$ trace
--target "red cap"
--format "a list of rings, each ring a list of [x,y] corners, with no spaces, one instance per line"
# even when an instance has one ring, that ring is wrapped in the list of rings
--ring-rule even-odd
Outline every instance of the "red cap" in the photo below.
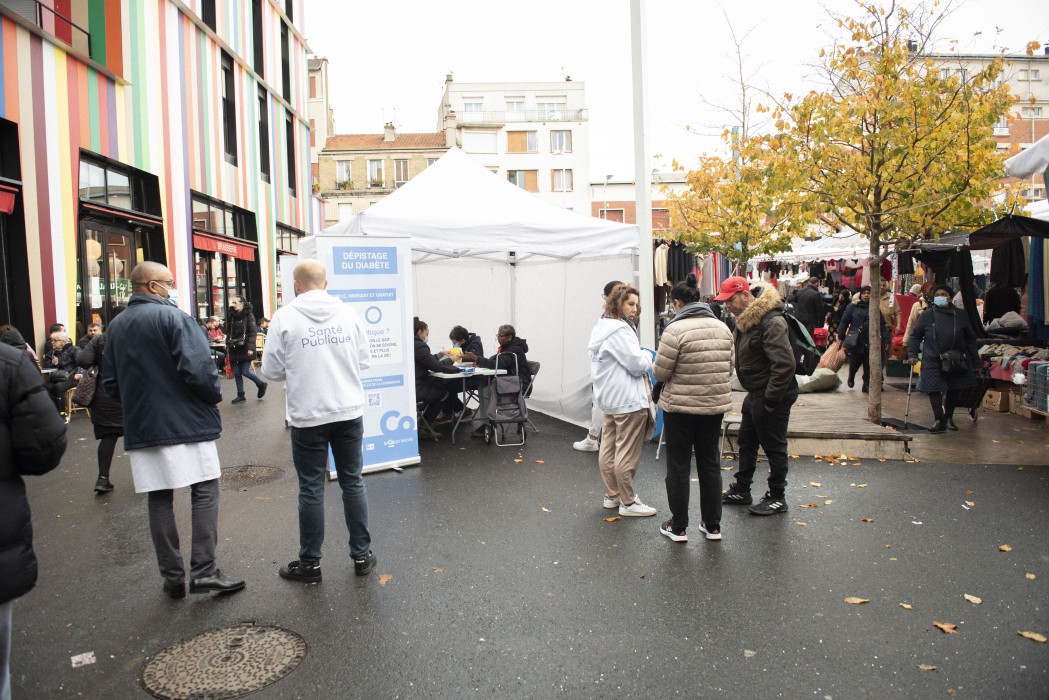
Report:
[[[721,286],[721,292],[718,296],[714,297],[714,301],[725,301],[738,292],[745,291],[749,291],[749,283],[745,278],[738,276],[734,276],[726,279]]]

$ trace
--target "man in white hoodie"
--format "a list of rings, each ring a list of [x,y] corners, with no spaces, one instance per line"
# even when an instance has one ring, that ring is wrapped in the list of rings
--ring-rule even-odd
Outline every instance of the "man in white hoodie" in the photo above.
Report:
[[[292,454],[299,481],[299,515],[300,545],[299,558],[278,570],[281,578],[315,584],[321,580],[320,558],[324,535],[324,495],[329,445],[334,456],[338,479],[343,492],[344,515],[349,533],[350,552],[356,575],[364,576],[376,567],[377,559],[371,551],[366,490],[362,475],[362,444],[365,397],[359,370],[369,367],[370,355],[364,324],[353,308],[327,293],[326,269],[320,261],[304,260],[294,267],[295,301],[277,312],[270,323],[261,374],[274,381],[286,381],[287,411],[291,429]]]

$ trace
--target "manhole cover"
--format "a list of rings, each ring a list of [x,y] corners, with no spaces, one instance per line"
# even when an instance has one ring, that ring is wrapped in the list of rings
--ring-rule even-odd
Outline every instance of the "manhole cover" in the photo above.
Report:
[[[280,628],[250,624],[207,631],[195,637],[177,643],[159,652],[143,668],[141,681],[145,690],[157,698],[174,699],[205,698],[212,700],[241,697],[272,684],[297,668],[306,655],[306,643],[300,635]]]
[[[248,465],[222,469],[220,480],[220,488],[227,490],[238,490],[252,487],[278,480],[284,475],[284,470],[276,467]]]

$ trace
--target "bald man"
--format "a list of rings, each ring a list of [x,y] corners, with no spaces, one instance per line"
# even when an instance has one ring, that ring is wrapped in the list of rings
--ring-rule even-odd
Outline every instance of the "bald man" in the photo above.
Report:
[[[344,516],[349,535],[349,551],[357,577],[369,574],[378,562],[370,547],[367,497],[362,474],[362,447],[365,398],[360,373],[371,361],[364,323],[354,309],[328,293],[325,265],[315,260],[303,260],[294,268],[294,301],[277,312],[271,321],[260,372],[271,381],[286,381],[287,413],[291,427],[292,456],[299,480],[298,512],[300,535],[299,558],[278,569],[283,579],[308,583],[321,582],[321,561],[324,536],[324,494],[330,446],[343,496]]]
[[[193,319],[176,306],[178,296],[171,270],[157,262],[142,262],[131,273],[132,292],[127,309],[110,323],[100,379],[106,392],[121,399],[124,411],[124,445],[130,456],[136,493],[148,493],[149,523],[165,593],[174,600],[186,596],[185,571],[173,509],[173,490],[189,486],[192,494],[192,543],[189,593],[230,593],[243,589],[245,581],[226,578],[215,565],[220,467],[216,444],[222,430],[218,406],[222,399],[217,372],[204,336]]]

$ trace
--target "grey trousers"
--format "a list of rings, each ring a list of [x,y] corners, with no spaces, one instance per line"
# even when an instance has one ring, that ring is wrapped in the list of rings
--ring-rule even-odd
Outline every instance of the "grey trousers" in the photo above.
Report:
[[[218,479],[195,483],[191,486],[192,526],[192,538],[190,568],[190,578],[195,579],[209,576],[214,573],[219,493]],[[173,507],[173,490],[168,489],[148,492],[148,508],[150,529],[161,575],[166,580],[176,583],[185,581],[185,571]]]
[[[12,613],[13,601],[9,601],[0,605],[0,700],[11,700],[10,673],[10,660]]]

